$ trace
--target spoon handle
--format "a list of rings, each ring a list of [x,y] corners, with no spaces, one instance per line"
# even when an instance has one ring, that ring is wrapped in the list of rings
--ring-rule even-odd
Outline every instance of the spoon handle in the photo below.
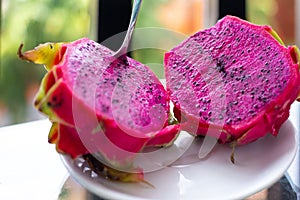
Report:
[[[134,30],[137,18],[140,8],[142,1],[143,0],[134,0],[133,7],[130,20],[129,26],[123,42],[121,46],[118,50],[113,56],[116,58],[117,58],[127,53],[128,47],[130,43],[133,31]]]

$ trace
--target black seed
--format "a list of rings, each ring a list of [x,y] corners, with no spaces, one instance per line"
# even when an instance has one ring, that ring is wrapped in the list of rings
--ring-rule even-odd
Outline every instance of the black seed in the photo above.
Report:
[[[232,71],[230,74],[231,79],[232,78],[234,78],[234,73]]]
[[[232,121],[232,119],[227,119],[226,122],[226,124],[230,124]]]
[[[226,73],[224,63],[220,61],[218,61],[216,66],[217,70],[221,73]]]
[[[111,80],[111,85],[114,86],[116,85],[116,82],[112,81]]]
[[[244,71],[244,68],[243,70],[244,66],[240,66],[239,68],[240,72]]]
[[[113,98],[112,103],[115,104],[119,103],[119,100],[118,99],[114,99]]]
[[[163,98],[162,97],[161,95],[158,95],[156,99],[159,101]]]
[[[242,77],[242,81],[246,80],[249,76],[243,75]]]

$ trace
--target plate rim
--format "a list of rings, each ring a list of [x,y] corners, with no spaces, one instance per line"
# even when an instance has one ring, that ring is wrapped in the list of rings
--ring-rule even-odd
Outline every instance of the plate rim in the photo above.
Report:
[[[60,154],[60,157],[64,165],[68,171],[71,177],[72,177],[81,185],[86,189],[92,193],[102,198],[124,199],[137,200],[150,200],[147,198],[143,198],[131,195],[131,194],[122,193],[113,189],[108,188],[100,182],[95,182],[92,178],[87,176],[81,172],[79,168],[74,165],[73,159],[69,156],[65,154]],[[232,198],[243,198],[248,197],[262,190],[262,189],[270,187],[272,185],[282,177],[292,163],[295,158],[297,151],[299,148],[299,139],[296,132],[297,130],[289,118],[285,123],[289,123],[292,127],[292,132],[293,140],[295,145],[290,149],[290,154],[291,158],[284,167],[280,168],[281,170],[275,175],[273,179],[260,185],[262,187],[255,187],[250,190],[246,193],[233,195]],[[118,183],[119,184],[128,184],[126,183]]]

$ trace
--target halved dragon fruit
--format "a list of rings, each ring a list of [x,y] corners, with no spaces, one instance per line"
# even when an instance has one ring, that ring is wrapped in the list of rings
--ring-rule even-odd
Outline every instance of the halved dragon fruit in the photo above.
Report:
[[[220,143],[232,142],[239,145],[247,144],[269,133],[277,135],[279,128],[288,117],[290,106],[300,92],[299,51],[296,46],[285,47],[277,34],[268,26],[258,26],[232,16],[226,16],[210,28],[199,32],[188,38],[165,55],[165,71],[168,91],[175,106],[174,111],[175,115],[182,124],[182,128],[196,135],[210,135],[217,138]]]
[[[137,153],[149,146],[166,146],[172,144],[179,132],[179,125],[170,123],[169,98],[165,89],[156,76],[144,65],[130,58],[113,59],[113,51],[87,38],[83,38],[70,43],[48,43],[39,46],[32,50],[22,53],[20,46],[19,53],[20,58],[41,64],[45,64],[48,71],[43,80],[35,101],[35,108],[48,115],[53,124],[49,136],[49,142],[55,143],[58,151],[69,154],[74,158],[87,154],[100,154],[106,164],[124,169],[130,168]]]

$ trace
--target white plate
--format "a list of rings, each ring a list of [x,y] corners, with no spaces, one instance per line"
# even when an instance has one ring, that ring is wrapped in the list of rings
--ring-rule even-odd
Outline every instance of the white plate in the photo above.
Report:
[[[231,148],[227,145],[216,145],[213,150],[205,159],[199,160],[195,160],[199,150],[199,144],[193,143],[191,147],[176,164],[164,168],[157,171],[145,174],[145,179],[155,186],[155,189],[143,184],[114,182],[99,178],[96,180],[85,174],[78,168],[70,158],[66,156],[62,156],[62,160],[72,176],[84,187],[93,193],[101,197],[111,199],[124,199],[128,200],[147,199],[170,199],[174,200],[209,199],[242,199],[270,186],[281,178],[293,160],[297,150],[298,144],[295,130],[289,119],[282,127],[277,137],[269,135],[253,143],[236,148],[235,153],[236,164],[232,164],[230,161]],[[190,161],[197,161],[189,164],[185,163]]]

